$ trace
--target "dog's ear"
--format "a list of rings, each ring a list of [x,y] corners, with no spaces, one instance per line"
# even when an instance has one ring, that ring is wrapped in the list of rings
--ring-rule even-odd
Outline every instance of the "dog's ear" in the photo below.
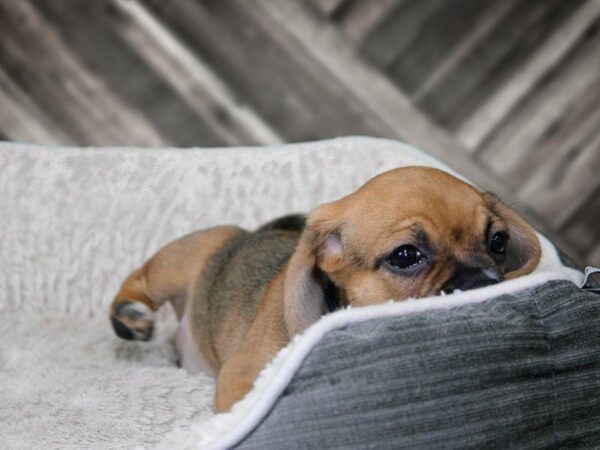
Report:
[[[506,249],[505,278],[510,279],[525,275],[533,271],[537,266],[541,256],[541,248],[539,240],[533,228],[517,213],[505,205],[494,195],[490,193],[485,193],[484,196],[490,210],[504,220],[508,226],[509,230],[509,237],[508,244]]]
[[[316,209],[309,216],[304,230],[297,246],[287,266],[284,283],[284,314],[286,326],[291,337],[301,332],[321,317],[326,311],[323,288],[321,284],[322,277],[318,276],[320,271],[327,272],[335,271],[341,264],[344,251],[340,226],[334,218],[335,204],[327,204]]]

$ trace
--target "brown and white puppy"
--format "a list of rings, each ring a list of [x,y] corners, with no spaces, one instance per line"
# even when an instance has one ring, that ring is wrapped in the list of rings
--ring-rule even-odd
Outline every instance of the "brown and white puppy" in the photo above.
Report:
[[[291,216],[274,221],[253,232],[230,226],[218,227],[193,233],[167,245],[125,280],[111,307],[111,318],[116,334],[125,339],[148,340],[152,335],[154,311],[167,301],[171,302],[180,320],[177,345],[182,366],[192,371],[205,370],[217,375],[216,411],[227,411],[250,390],[259,372],[294,335],[301,332],[327,312],[329,304],[361,306],[481,287],[530,273],[539,263],[541,248],[535,232],[522,218],[489,193],[484,193],[445,172],[426,167],[406,167],[380,174],[346,197],[313,210],[307,217]]]

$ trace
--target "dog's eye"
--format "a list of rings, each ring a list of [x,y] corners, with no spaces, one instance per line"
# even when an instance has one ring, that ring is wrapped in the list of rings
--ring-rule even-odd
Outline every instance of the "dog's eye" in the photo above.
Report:
[[[394,269],[408,269],[420,265],[425,259],[424,255],[413,245],[404,245],[397,248],[386,258],[386,262]]]
[[[489,247],[491,251],[497,254],[503,255],[506,251],[507,235],[503,232],[495,232],[490,241]]]

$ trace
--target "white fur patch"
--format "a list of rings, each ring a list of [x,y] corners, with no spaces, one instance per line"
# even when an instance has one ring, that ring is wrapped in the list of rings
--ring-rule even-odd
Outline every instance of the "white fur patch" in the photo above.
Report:
[[[154,313],[148,306],[143,303],[139,302],[131,302],[120,307],[118,311],[118,316],[147,322],[154,322]]]
[[[133,335],[134,340],[147,340],[151,334],[155,318],[155,313],[146,305],[140,302],[130,302],[122,305],[118,307],[116,317],[122,323],[130,330]]]
[[[343,245],[339,236],[335,234],[330,234],[326,239],[323,248],[324,255],[328,257],[342,256],[343,252]]]
[[[180,365],[187,373],[194,374],[202,373],[213,378],[217,377],[213,370],[198,348],[191,334],[188,311],[186,311],[183,316],[179,324],[175,342],[176,348],[179,358]]]

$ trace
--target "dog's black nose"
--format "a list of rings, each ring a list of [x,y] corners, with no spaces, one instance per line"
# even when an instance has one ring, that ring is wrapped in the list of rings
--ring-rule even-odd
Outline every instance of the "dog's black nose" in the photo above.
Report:
[[[494,284],[496,284],[503,280],[502,275],[495,269],[476,267],[472,267],[461,265],[457,265],[454,272],[448,281],[442,286],[442,291],[450,293],[456,290],[468,290],[483,287]]]

